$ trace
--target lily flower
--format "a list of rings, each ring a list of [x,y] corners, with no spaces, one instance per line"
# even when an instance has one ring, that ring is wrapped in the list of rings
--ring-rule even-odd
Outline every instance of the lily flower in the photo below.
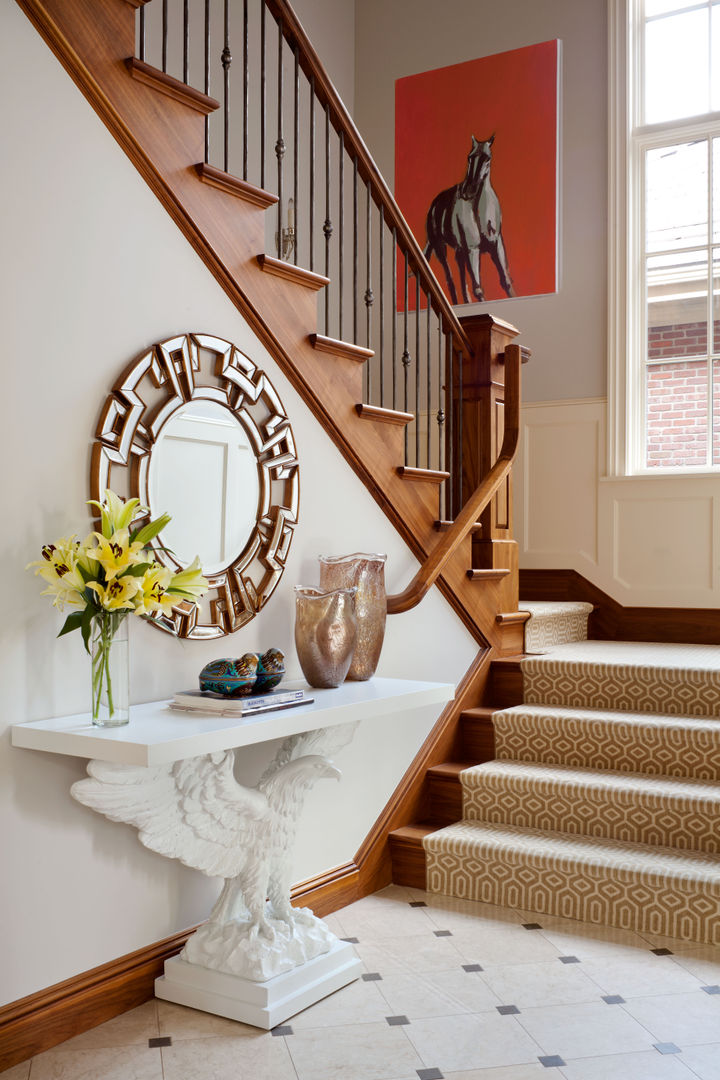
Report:
[[[108,539],[115,533],[129,528],[132,521],[138,514],[141,509],[144,513],[147,508],[141,508],[139,499],[135,498],[125,501],[118,496],[110,489],[106,489],[104,503],[89,499],[88,504],[97,507],[101,513],[101,525],[103,538]]]
[[[159,613],[170,613],[177,602],[177,597],[170,595],[168,589],[173,576],[171,570],[156,564],[153,568],[149,569],[142,577],[137,579],[139,586],[138,591],[134,598],[135,613],[139,615],[155,615]]]
[[[128,529],[124,528],[115,532],[108,539],[98,532],[94,534],[98,544],[89,554],[103,569],[107,580],[118,578],[132,567],[146,561],[142,543],[136,542],[130,542]]]
[[[174,575],[168,587],[169,592],[188,600],[195,601],[200,598],[210,585],[207,579],[203,576],[199,558],[197,555],[190,566]]]
[[[36,567],[35,574],[41,576],[48,586],[41,594],[53,596],[53,605],[62,609],[65,603],[73,605],[81,605],[85,602],[82,595],[85,589],[85,581],[79,569],[81,546],[75,535],[71,537],[59,539],[57,543],[44,545],[42,549],[42,559],[29,563],[26,568]]]
[[[114,577],[105,586],[96,581],[88,582],[87,587],[96,593],[98,603],[105,610],[110,611],[124,609],[131,609],[135,608],[134,599],[139,589],[138,580],[132,576],[126,576],[119,579]]]

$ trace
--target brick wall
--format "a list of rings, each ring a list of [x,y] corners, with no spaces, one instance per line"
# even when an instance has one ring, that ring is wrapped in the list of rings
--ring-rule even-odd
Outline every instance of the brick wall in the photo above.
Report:
[[[707,324],[702,321],[682,324],[650,327],[648,333],[648,358],[652,360],[703,355],[702,359],[675,360],[671,362],[649,364],[647,368],[646,393],[647,409],[647,440],[646,463],[648,467],[666,467],[672,465],[706,465],[707,439],[707,362],[704,357],[707,350]],[[713,464],[720,464],[720,361],[714,361],[713,400]],[[716,341],[720,341],[720,321],[716,321],[714,329]]]

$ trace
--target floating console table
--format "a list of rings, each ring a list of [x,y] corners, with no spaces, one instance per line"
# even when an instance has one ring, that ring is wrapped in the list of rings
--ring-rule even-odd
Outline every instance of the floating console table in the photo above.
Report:
[[[312,689],[313,702],[290,709],[242,718],[174,711],[166,701],[133,706],[129,725],[118,728],[94,728],[88,713],[12,726],[13,746],[89,758],[88,778],[72,785],[72,797],[112,820],[134,824],[145,847],[210,875],[224,878],[224,886],[207,922],[191,935],[180,955],[165,962],[165,974],[155,981],[157,997],[268,1029],[359,977],[361,966],[350,944],[339,941],[309,909],[294,909],[290,903],[290,859],[305,793],[318,778],[341,778],[330,757],[351,741],[359,720],[434,705],[442,706],[455,695],[451,684],[375,678],[365,682],[348,682],[336,689]],[[235,749],[276,739],[285,740],[253,790],[238,784],[233,775]]]

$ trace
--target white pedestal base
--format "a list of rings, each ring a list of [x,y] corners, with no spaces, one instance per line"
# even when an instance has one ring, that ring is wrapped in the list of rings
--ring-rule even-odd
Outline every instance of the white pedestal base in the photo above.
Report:
[[[330,951],[265,982],[255,982],[188,963],[175,956],[165,962],[164,975],[155,981],[156,997],[266,1029],[270,1029],[361,976],[362,966],[349,943],[337,941]]]

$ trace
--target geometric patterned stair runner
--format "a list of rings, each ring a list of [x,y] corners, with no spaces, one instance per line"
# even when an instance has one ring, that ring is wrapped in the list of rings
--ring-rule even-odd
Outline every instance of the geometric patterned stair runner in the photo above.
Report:
[[[586,640],[588,618],[593,609],[593,604],[581,602],[567,602],[521,601],[518,610],[531,613],[531,617],[525,625],[525,651],[529,653],[541,653],[559,644]]]
[[[553,646],[546,655],[525,657],[522,662],[525,704],[494,713],[496,760],[462,770],[464,820],[425,836],[427,890],[491,903],[720,945],[720,647],[581,641]]]

